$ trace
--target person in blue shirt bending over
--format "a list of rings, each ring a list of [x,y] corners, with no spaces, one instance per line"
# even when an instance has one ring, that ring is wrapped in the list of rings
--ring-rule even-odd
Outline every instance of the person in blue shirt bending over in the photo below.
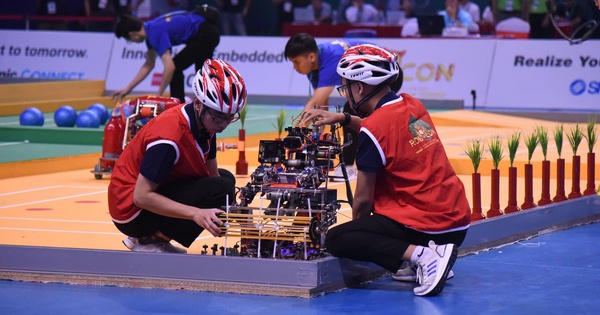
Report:
[[[130,83],[124,88],[113,93],[111,98],[120,100],[148,76],[155,66],[156,56],[160,57],[164,67],[162,78],[157,95],[162,96],[165,90],[169,85],[171,97],[178,98],[181,102],[185,102],[184,81],[183,71],[194,63],[196,71],[200,69],[206,59],[212,59],[215,48],[220,43],[219,20],[219,14],[217,10],[204,4],[193,11],[177,11],[165,14],[149,21],[145,22],[128,15],[121,16],[116,24],[115,33],[117,38],[123,37],[128,41],[138,43],[145,42],[148,49],[145,62]],[[174,56],[171,47],[185,43],[185,47]]]
[[[341,85],[341,77],[336,70],[337,64],[346,50],[353,46],[363,44],[372,44],[362,40],[354,39],[345,39],[335,40],[318,44],[313,36],[305,33],[299,33],[292,36],[286,44],[284,51],[285,57],[292,63],[295,70],[299,73],[307,76],[308,80],[313,91],[304,107],[304,111],[310,110],[316,107],[327,109],[329,102],[329,97],[335,86]],[[357,133],[353,129],[343,126],[343,133],[345,137],[349,133],[353,140],[352,144],[345,148],[343,154],[343,158],[349,180],[356,180],[356,172],[354,168],[357,146]],[[393,91],[399,91],[403,81],[402,75],[390,85]],[[342,178],[342,171],[339,165],[334,172],[334,179],[338,179]],[[350,112],[350,108],[347,101],[344,106],[344,112]]]

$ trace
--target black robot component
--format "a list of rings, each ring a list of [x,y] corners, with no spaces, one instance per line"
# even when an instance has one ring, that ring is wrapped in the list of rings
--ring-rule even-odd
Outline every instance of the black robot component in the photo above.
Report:
[[[336,223],[336,213],[341,207],[337,195],[337,190],[328,188],[328,173],[343,150],[334,125],[330,133],[322,133],[319,128],[295,127],[286,128],[287,135],[281,140],[260,140],[258,159],[260,164],[250,176],[250,181],[243,187],[238,188],[237,204],[225,208],[230,217],[225,219],[225,236],[231,230],[230,235],[241,235],[239,255],[251,257],[268,257],[288,259],[313,259],[324,255],[323,245],[327,229]],[[238,230],[233,232],[236,221],[242,221],[233,214],[242,215],[244,223],[237,222]],[[251,205],[257,195],[261,199],[259,207]],[[292,223],[285,226],[286,221]],[[251,216],[253,221],[248,221]]]

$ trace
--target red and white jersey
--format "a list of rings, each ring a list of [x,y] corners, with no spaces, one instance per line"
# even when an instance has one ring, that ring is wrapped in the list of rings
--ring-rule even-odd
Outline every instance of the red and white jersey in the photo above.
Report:
[[[167,177],[166,183],[190,178],[209,177],[209,171],[205,163],[208,153],[204,153],[196,141],[191,130],[190,119],[184,108],[185,104],[181,104],[166,111],[149,121],[132,140],[125,149],[116,163],[111,176],[111,180],[108,190],[108,203],[111,216],[114,222],[123,223],[131,221],[138,215],[141,209],[133,204],[133,194],[137,179],[140,172],[140,168],[145,152],[154,145],[161,144],[168,144],[174,146],[176,153],[175,163]]]
[[[374,200],[374,212],[385,216],[413,229],[430,233],[443,233],[468,228],[470,221],[470,209],[463,184],[454,171],[448,159],[443,146],[429,114],[422,103],[413,97],[403,93],[399,99],[387,103],[377,109],[362,122],[360,131],[370,137],[377,149],[382,160],[383,169],[377,173]]]

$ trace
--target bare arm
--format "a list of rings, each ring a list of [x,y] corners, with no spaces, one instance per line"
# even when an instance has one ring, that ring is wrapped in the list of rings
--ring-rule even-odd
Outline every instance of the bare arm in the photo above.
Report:
[[[182,219],[192,220],[216,237],[220,235],[221,231],[218,225],[224,224],[216,215],[222,211],[216,208],[202,209],[180,203],[166,197],[156,192],[159,186],[146,178],[139,173],[133,195],[133,200],[135,205],[139,207],[160,215]]]
[[[356,192],[355,192],[352,210],[353,219],[358,219],[364,217],[369,216],[373,209],[373,201],[375,186],[376,178],[377,174],[373,173],[363,172],[359,170],[357,176]]]
[[[319,109],[311,109],[306,111],[300,124],[300,125],[304,126],[308,125],[314,121],[314,126],[330,125],[338,123],[342,123],[345,119],[345,115],[343,113],[339,113],[331,112]],[[363,119],[357,116],[351,115],[350,118],[350,123],[346,126],[358,132]]]
[[[218,167],[216,158],[211,160],[207,160],[206,163],[206,165],[209,171],[210,176],[212,177],[216,177],[220,176],[218,172]]]
[[[114,92],[111,96],[113,100],[122,99],[125,95],[129,94],[134,87],[138,85],[141,81],[145,79],[155,66],[155,60],[158,54],[153,50],[149,50],[146,55],[146,61],[141,67],[136,75],[132,80],[127,86],[127,87],[121,90]]]
[[[310,109],[314,109],[315,105],[320,106],[325,105],[329,105],[329,96],[332,92],[334,87],[332,86],[326,86],[324,87],[320,87],[314,90],[314,92],[312,96],[305,105],[305,111]]]
[[[164,66],[162,80],[157,95],[162,96],[166,88],[170,83],[173,77],[173,74],[175,70],[175,66],[170,52],[168,49],[161,57],[161,60]]]

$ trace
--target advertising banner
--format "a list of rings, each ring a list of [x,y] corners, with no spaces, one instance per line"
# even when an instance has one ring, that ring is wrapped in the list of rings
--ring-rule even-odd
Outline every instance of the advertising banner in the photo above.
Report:
[[[0,77],[13,78],[59,80],[105,80],[113,38],[113,34],[36,31],[22,31],[0,30]]]
[[[567,41],[557,40],[499,40],[497,44],[490,81],[490,88],[487,101],[483,107],[510,109],[516,109],[581,110],[600,110],[600,40],[589,40],[577,45],[570,45]]]
[[[472,106],[473,94],[478,104],[484,102],[487,91],[491,64],[493,59],[496,40],[479,39],[379,39],[373,42],[399,54],[399,61],[404,73],[404,82],[401,90],[421,99],[438,100],[464,100],[466,108]]]
[[[292,83],[294,75],[292,64],[284,58],[283,52],[287,39],[279,37],[254,37],[222,36],[220,43],[215,51],[214,57],[227,61],[235,67],[244,78],[249,94],[258,95],[307,95],[308,84],[305,78],[299,75],[296,79],[304,80],[301,87]],[[145,44],[137,44],[115,39],[114,47],[111,56],[111,62],[106,85],[106,90],[116,90],[126,87],[145,61],[145,54],[147,50]],[[161,79],[163,67],[162,63],[158,57],[155,61],[155,67],[148,77],[134,89],[133,93],[154,93],[158,90]],[[185,81],[185,89],[187,93],[192,93],[192,81],[195,74],[194,65],[184,71]],[[174,55],[185,46],[180,45],[173,48]]]

